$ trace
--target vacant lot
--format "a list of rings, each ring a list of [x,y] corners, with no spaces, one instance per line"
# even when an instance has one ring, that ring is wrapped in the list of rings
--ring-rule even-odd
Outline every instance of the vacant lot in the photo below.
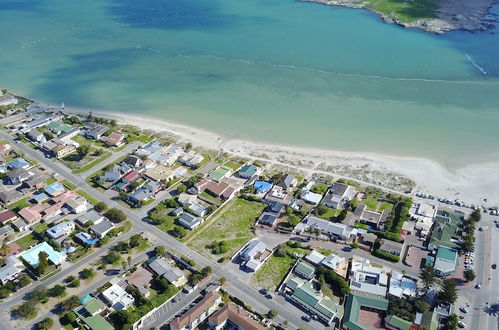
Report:
[[[236,199],[232,204],[222,210],[219,214],[215,214],[215,221],[202,229],[203,230],[198,236],[193,239],[189,245],[193,247],[202,253],[216,259],[223,257],[230,257],[251,238],[255,237],[254,231],[253,227],[256,219],[265,208],[265,204],[261,203],[247,201],[242,199]],[[210,246],[215,241],[226,241],[227,251],[224,253],[216,255],[212,254]]]

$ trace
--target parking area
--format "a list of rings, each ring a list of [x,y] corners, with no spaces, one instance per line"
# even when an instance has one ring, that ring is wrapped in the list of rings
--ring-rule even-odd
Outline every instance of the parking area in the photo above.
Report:
[[[426,258],[427,257],[429,252],[419,247],[415,246],[410,246],[408,249],[404,260],[407,265],[411,267],[418,268],[422,265],[422,260]]]

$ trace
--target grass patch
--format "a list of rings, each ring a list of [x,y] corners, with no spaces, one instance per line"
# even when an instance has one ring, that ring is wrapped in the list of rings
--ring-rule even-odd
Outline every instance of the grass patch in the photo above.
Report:
[[[94,205],[98,203],[99,201],[89,195],[89,194],[82,190],[78,190],[75,192],[81,196],[85,197],[88,201],[89,202]]]
[[[294,259],[288,256],[283,257],[279,257],[271,256],[267,261],[256,273],[253,278],[253,283],[256,288],[261,289],[261,288],[272,289],[276,288],[284,278],[294,263]]]
[[[409,23],[423,19],[432,19],[437,17],[437,11],[439,7],[434,1],[428,0],[414,0],[410,1],[396,0],[370,0],[367,7],[381,13],[393,18],[402,23]]]
[[[10,210],[18,211],[21,209],[26,207],[30,205],[29,201],[31,197],[29,196],[10,204],[6,207]]]
[[[127,137],[128,142],[130,143],[136,141],[147,143],[151,142],[153,139],[153,137],[144,135],[137,135],[133,133],[129,133]]]
[[[367,207],[367,208],[371,210],[376,211],[378,206],[378,198],[372,195],[367,195],[364,201],[363,202]]]
[[[199,196],[213,202],[218,205],[221,205],[223,202],[221,198],[217,197],[215,197],[203,191],[203,192],[200,193]]]
[[[77,186],[71,182],[67,180],[63,180],[62,183],[66,188],[70,190],[74,190],[77,189]]]
[[[244,244],[250,239],[255,237],[254,230],[254,225],[255,219],[259,216],[266,206],[264,203],[251,202],[238,198],[228,208],[224,208],[217,216],[216,220],[202,231],[191,244],[195,248],[201,251],[206,255],[212,256],[210,245],[215,241],[226,240],[227,247],[226,252],[215,256],[218,258],[231,256]]]
[[[33,231],[30,233],[24,236],[15,242],[20,247],[24,250],[28,249],[32,246],[41,242],[42,241],[37,238],[39,237],[48,229],[48,225],[44,223],[39,223],[33,226]]]
[[[323,219],[330,220],[328,219],[332,219],[336,217],[340,214],[342,210],[340,209],[335,209],[327,207],[321,209],[327,209],[327,212],[322,214],[317,214],[317,216]]]
[[[49,177],[48,179],[47,177],[46,184],[46,185],[50,185],[56,182],[57,182],[57,180],[53,178]]]
[[[226,162],[223,165],[228,167],[232,169],[233,171],[237,171],[242,165],[239,163],[238,163],[230,160]]]
[[[81,173],[85,172],[89,170],[93,167],[97,165],[102,162],[108,158],[112,155],[110,152],[105,152],[104,155],[97,159],[96,159],[93,161],[80,168],[75,169],[71,172],[76,173]]]
[[[378,207],[378,211],[380,212],[384,211],[388,211],[389,212],[393,210],[394,205],[392,203],[386,202],[381,202]]]

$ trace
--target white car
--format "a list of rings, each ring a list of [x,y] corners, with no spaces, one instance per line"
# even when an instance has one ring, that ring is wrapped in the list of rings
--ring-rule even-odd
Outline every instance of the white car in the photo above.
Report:
[[[458,326],[461,328],[466,328],[466,324],[464,322],[460,321],[459,320]]]

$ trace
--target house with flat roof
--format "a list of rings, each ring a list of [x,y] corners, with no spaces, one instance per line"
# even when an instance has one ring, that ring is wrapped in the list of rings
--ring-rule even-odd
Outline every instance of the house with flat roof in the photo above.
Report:
[[[285,190],[281,187],[276,185],[275,184],[265,196],[264,201],[265,202],[270,204],[273,203],[279,203],[283,205],[288,205],[292,202],[293,198],[291,194],[288,194],[286,190]]]
[[[4,286],[7,282],[15,280],[26,268],[20,259],[14,256],[10,256],[4,259],[4,265],[0,269],[0,283]]]
[[[343,277],[346,277],[349,263],[347,259],[334,254],[331,254],[327,256],[321,261],[320,266],[324,266],[331,269],[337,273],[339,275]]]
[[[405,276],[401,273],[392,270],[389,285],[389,290],[388,292],[390,296],[401,298],[409,298],[415,296],[417,289],[417,281],[411,278]]]
[[[150,179],[157,182],[164,181],[168,181],[174,178],[175,176],[172,169],[164,165],[160,164],[148,170],[144,173],[145,176]]]
[[[314,205],[318,205],[322,199],[323,196],[320,194],[314,193],[308,190],[302,190],[300,197],[300,198],[308,204]]]
[[[39,256],[39,252],[43,252],[47,253],[49,259],[54,265],[58,266],[62,264],[66,259],[66,255],[62,252],[57,251],[50,245],[46,242],[42,242],[21,254],[19,257],[23,259],[34,268],[38,268]]]
[[[101,239],[105,237],[105,235],[115,227],[113,223],[106,219],[104,219],[98,223],[93,225],[90,227],[90,231],[95,235]]]
[[[204,160],[204,157],[200,154],[193,150],[190,150],[190,151],[186,153],[181,157],[179,158],[179,162],[184,165],[187,166],[191,167],[195,167]]]
[[[174,319],[170,324],[170,330],[186,330],[195,329],[199,325],[205,321],[208,317],[216,311],[218,306],[222,301],[221,297],[217,291],[211,291],[203,297],[203,299],[196,304],[194,306],[181,316]]]
[[[101,138],[108,129],[107,127],[94,124],[87,124],[85,128],[84,133],[83,133],[86,138],[97,140],[101,139]]]
[[[70,221],[63,221],[47,230],[46,233],[49,237],[56,240],[69,235],[75,228],[75,226],[74,222]]]
[[[437,253],[435,258],[434,267],[437,272],[440,276],[446,276],[451,274],[455,272],[457,268],[459,255],[458,251],[444,246],[438,246]]]
[[[231,304],[226,304],[220,309],[211,316],[209,317],[208,324],[210,328],[214,330],[231,329],[258,330],[263,330],[264,328],[257,322],[251,318],[249,313],[245,310],[238,306],[235,306]]]
[[[377,313],[379,320],[383,320],[388,307],[388,300],[383,298],[354,293],[350,293],[347,298],[343,320],[343,329],[354,330],[370,330],[370,325],[373,323],[378,323],[374,318],[373,320],[374,313]]]
[[[335,302],[328,297],[324,296],[320,291],[315,290],[310,282],[295,277],[291,277],[286,284],[286,287],[285,291],[290,299],[303,309],[316,315],[328,325],[336,318],[341,318],[342,308]]]
[[[384,223],[389,215],[389,213],[385,211],[380,212],[368,210],[366,204],[361,204],[356,207],[354,214],[354,218],[359,222],[370,226],[375,229],[380,228],[381,224]]]
[[[227,177],[231,175],[232,171],[232,169],[226,166],[222,165],[215,170],[209,174],[208,178],[217,182],[221,181],[224,177]]]
[[[132,306],[135,300],[134,300],[133,296],[126,292],[122,287],[115,283],[110,287],[102,292],[102,297],[111,307],[114,311],[124,310]]]
[[[75,236],[78,240],[84,244],[88,245],[92,245],[99,241],[97,238],[94,238],[89,234],[85,232],[78,232]]]
[[[382,267],[376,267],[371,264],[370,260],[365,260],[361,258],[354,257],[351,264],[350,277],[350,289],[354,292],[379,296],[381,297],[385,297],[388,289],[388,276],[387,271]]]

